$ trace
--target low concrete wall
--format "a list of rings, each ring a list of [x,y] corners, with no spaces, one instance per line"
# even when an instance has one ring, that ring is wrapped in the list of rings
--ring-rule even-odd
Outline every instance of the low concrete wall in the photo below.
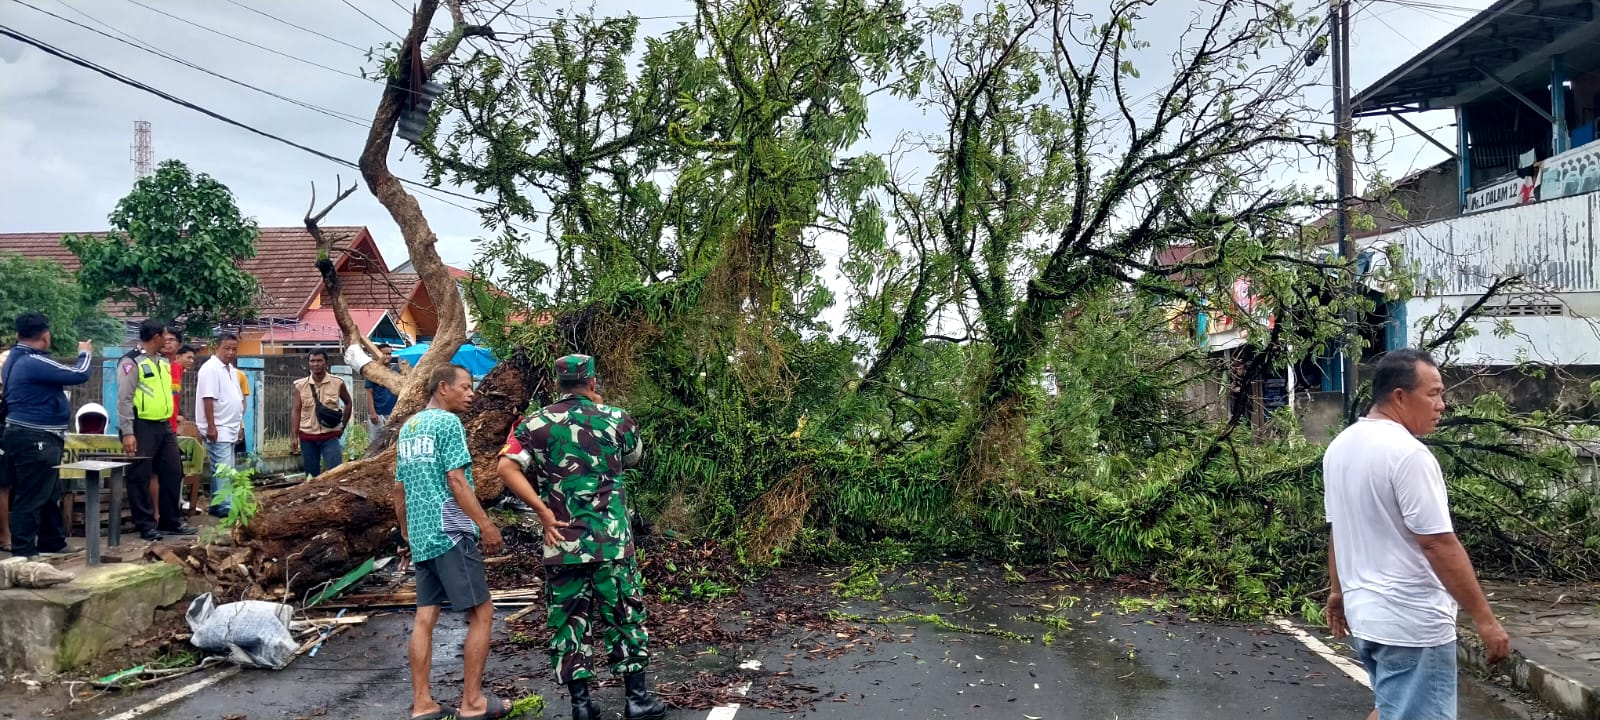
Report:
[[[0,591],[0,673],[48,676],[83,665],[103,653],[122,647],[152,626],[155,610],[181,601],[186,587],[182,569],[165,563],[106,565],[84,571],[71,583],[48,589],[11,588]]]

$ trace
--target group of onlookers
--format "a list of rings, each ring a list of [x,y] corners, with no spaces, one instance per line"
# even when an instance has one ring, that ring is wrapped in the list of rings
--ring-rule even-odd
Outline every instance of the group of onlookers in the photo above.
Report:
[[[127,497],[135,529],[142,539],[194,534],[197,529],[183,522],[182,493],[183,471],[178,442],[180,432],[196,436],[205,447],[210,473],[211,515],[224,518],[232,511],[227,482],[245,451],[244,409],[252,388],[245,374],[237,366],[240,339],[233,333],[220,333],[195,378],[195,400],[189,416],[181,405],[183,372],[193,367],[202,348],[185,343],[181,329],[152,319],[139,324],[139,345],[116,360],[116,426],[109,426],[110,413],[99,403],[85,403],[74,415],[66,388],[90,381],[93,351],[90,341],[79,342],[77,360],[69,366],[50,358],[52,337],[48,318],[38,313],[25,313],[16,319],[17,345],[0,353],[0,383],[5,411],[0,417],[0,551],[22,556],[64,551],[67,546],[59,469],[69,432],[118,435],[124,454],[137,459],[127,471]],[[302,456],[306,473],[314,477],[338,465],[343,458],[340,440],[355,408],[344,381],[329,373],[328,355],[318,350],[308,356],[309,374],[293,383],[296,401],[291,404],[291,452]],[[395,394],[368,381],[370,429],[377,430],[393,410]],[[403,372],[405,363],[391,357],[385,344],[382,359]]]

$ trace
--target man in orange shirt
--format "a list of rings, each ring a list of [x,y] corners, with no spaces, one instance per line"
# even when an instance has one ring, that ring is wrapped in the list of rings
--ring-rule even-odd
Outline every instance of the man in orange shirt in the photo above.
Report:
[[[178,427],[182,422],[182,414],[178,410],[178,403],[184,393],[184,370],[178,360],[184,346],[184,333],[175,325],[168,325],[165,330],[166,342],[162,346],[162,357],[166,357],[166,364],[173,366],[173,432],[178,432]]]

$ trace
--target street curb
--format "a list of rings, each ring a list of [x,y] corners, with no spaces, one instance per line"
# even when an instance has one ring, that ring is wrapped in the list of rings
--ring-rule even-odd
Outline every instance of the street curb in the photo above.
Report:
[[[1530,694],[1570,720],[1600,720],[1600,686],[1577,678],[1593,674],[1585,672],[1585,668],[1563,666],[1571,664],[1558,657],[1535,651],[1536,658],[1530,658],[1520,650],[1514,650],[1510,659],[1492,669],[1488,665],[1481,641],[1475,632],[1463,628],[1458,630],[1458,660],[1465,666],[1491,675],[1508,674],[1514,687]]]

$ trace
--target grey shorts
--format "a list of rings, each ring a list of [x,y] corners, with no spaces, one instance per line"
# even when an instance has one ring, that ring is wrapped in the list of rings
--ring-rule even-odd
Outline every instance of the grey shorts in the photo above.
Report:
[[[484,563],[475,538],[462,538],[450,550],[437,557],[415,563],[417,607],[438,606],[448,604],[451,611],[463,612],[490,601]]]

